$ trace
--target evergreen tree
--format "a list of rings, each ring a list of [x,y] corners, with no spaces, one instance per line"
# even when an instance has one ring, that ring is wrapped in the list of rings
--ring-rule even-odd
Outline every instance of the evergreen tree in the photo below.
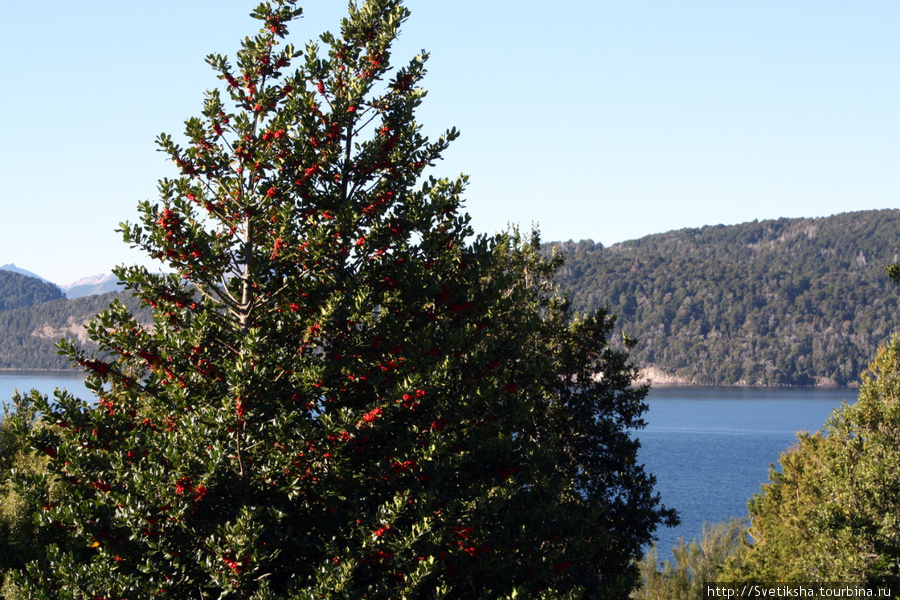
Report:
[[[209,92],[201,115],[186,122],[186,148],[162,134],[158,142],[180,169],[179,178],[160,181],[160,202],[142,204],[141,225],[123,225],[124,238],[167,264],[173,275],[156,275],[136,266],[116,270],[126,287],[154,309],[153,325],[142,325],[123,304],[115,302],[88,327],[101,353],[91,357],[64,343],[64,351],[87,371],[87,385],[98,397],[92,406],[61,391],[54,402],[37,401],[50,426],[35,443],[51,456],[49,466],[70,489],[41,513],[48,524],[69,531],[75,542],[53,546],[17,582],[32,598],[623,598],[636,583],[635,560],[659,523],[676,521],[653,492],[653,480],[636,461],[637,443],[627,432],[642,425],[646,389],[632,386],[636,371],[625,353],[608,348],[615,319],[603,312],[577,319],[549,281],[560,261],[540,258],[538,239],[522,242],[517,233],[473,240],[467,216],[458,214],[465,182],[424,176],[457,132],[429,142],[413,117],[422,97],[425,54],[392,71],[390,47],[408,13],[398,0],[352,3],[339,35],[324,34],[301,52],[280,42],[300,11],[291,0],[261,3],[252,15],[264,24],[259,34],[244,41],[235,66],[218,54],[207,58],[227,87]],[[37,495],[41,490],[22,479],[21,493]]]
[[[752,545],[743,556],[743,565],[734,565],[727,577],[741,580],[900,583],[900,481],[897,477],[900,460],[900,339],[895,338],[881,348],[868,373],[864,374],[857,403],[838,409],[821,432],[800,435],[796,446],[785,452],[780,459],[780,469],[772,469],[769,482],[749,503]]]

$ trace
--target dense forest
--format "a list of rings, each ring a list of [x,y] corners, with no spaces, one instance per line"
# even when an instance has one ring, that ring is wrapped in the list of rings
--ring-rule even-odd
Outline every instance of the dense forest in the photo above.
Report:
[[[63,293],[56,285],[14,272],[0,269],[0,311],[30,306],[62,298],[64,297]]]
[[[886,342],[900,321],[900,292],[885,275],[885,266],[900,258],[900,210],[877,210],[841,214],[825,218],[783,219],[673,231],[605,247],[591,241],[553,243],[566,255],[566,264],[556,279],[571,295],[577,309],[587,311],[606,306],[617,316],[625,334],[638,340],[632,355],[638,365],[689,383],[725,385],[853,385],[881,343]]]
[[[87,340],[84,325],[90,318],[106,307],[116,298],[136,312],[140,301],[124,293],[109,293],[104,295],[90,296],[70,300],[60,297],[54,300],[10,310],[0,310],[0,369],[65,369],[70,366],[67,359],[57,353],[56,343],[63,337],[75,340],[86,348],[91,348],[92,344]],[[40,280],[19,276],[25,279],[41,284]],[[146,311],[137,314],[144,315]]]

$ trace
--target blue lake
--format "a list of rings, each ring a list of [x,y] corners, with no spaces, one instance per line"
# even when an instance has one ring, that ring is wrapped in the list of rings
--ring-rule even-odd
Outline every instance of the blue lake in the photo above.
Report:
[[[645,416],[647,427],[634,433],[643,444],[638,457],[657,478],[657,489],[664,504],[679,511],[682,525],[673,529],[663,528],[657,532],[661,558],[669,558],[672,547],[681,536],[688,540],[698,536],[704,522],[719,522],[729,518],[747,516],[746,502],[768,478],[769,467],[795,441],[797,430],[815,431],[821,428],[833,410],[843,402],[854,403],[858,392],[854,389],[689,387],[657,387],[652,389],[648,398],[649,409]],[[83,399],[91,398],[78,372],[0,371],[0,401],[8,401],[17,387],[22,394],[33,388],[51,396],[56,387],[64,388]]]
[[[8,370],[0,372],[0,403],[9,402],[16,388],[23,395],[27,395],[31,389],[36,389],[45,395],[52,397],[56,388],[66,389],[74,395],[83,399],[88,399],[92,396],[85,387],[83,381],[83,377],[79,371],[73,370],[69,372],[27,371]]]
[[[688,540],[699,536],[703,522],[716,522],[747,515],[746,502],[768,478],[770,464],[777,462],[781,453],[795,442],[797,431],[816,431],[822,427],[834,409],[844,401],[851,405],[857,399],[856,389],[687,387],[658,387],[652,389],[648,398],[649,410],[645,413],[646,429],[634,432],[643,444],[638,457],[657,478],[657,489],[665,505],[679,510],[681,525],[675,529],[663,528],[658,531],[660,558],[671,558],[671,549],[680,536]]]

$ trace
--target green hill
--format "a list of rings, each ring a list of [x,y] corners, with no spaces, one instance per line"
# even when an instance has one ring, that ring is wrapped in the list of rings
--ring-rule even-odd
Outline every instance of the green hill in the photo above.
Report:
[[[84,325],[90,318],[106,307],[115,297],[131,308],[136,315],[142,315],[146,321],[150,319],[148,309],[138,312],[139,301],[128,294],[118,293],[109,293],[104,295],[90,296],[70,300],[62,298],[30,306],[0,311],[0,369],[66,369],[70,366],[67,360],[57,354],[56,343],[63,337],[75,340],[86,348],[91,348],[92,344],[86,337]]]
[[[884,266],[900,259],[900,210],[881,210],[849,213],[822,218],[786,219],[673,231],[606,247],[589,241],[555,243],[566,256],[566,264],[557,281],[569,291],[578,310],[589,310],[607,306],[617,317],[626,334],[639,340],[632,356],[639,365],[666,376],[696,384],[795,385],[853,385],[877,349],[900,326],[900,290],[887,279]]]
[[[0,311],[8,310],[35,305],[65,297],[56,285],[31,277],[11,271],[0,269]]]

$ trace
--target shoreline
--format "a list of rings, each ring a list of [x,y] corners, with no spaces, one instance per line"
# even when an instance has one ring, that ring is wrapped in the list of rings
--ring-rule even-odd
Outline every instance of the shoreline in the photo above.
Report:
[[[846,386],[837,385],[833,382],[826,382],[814,385],[764,385],[739,382],[731,384],[713,383],[699,383],[670,375],[655,367],[647,367],[640,370],[639,377],[634,381],[634,385],[641,385],[648,384],[652,387],[732,387],[737,388],[741,387],[758,388],[794,388],[825,389],[846,387],[851,388],[859,388],[859,382],[854,382]],[[3,366],[0,370],[0,375],[17,373],[30,374],[46,373],[52,375],[71,375],[76,378],[84,375],[77,369],[7,368]]]
[[[700,383],[668,374],[656,367],[651,366],[639,369],[639,377],[633,382],[637,385],[649,384],[651,388],[656,386],[667,387],[720,387],[771,388],[827,389],[846,388],[859,388],[859,380],[844,386],[838,385],[832,380],[825,380],[812,385],[797,385],[783,384],[773,385],[753,384],[739,381],[733,384],[713,383]]]

